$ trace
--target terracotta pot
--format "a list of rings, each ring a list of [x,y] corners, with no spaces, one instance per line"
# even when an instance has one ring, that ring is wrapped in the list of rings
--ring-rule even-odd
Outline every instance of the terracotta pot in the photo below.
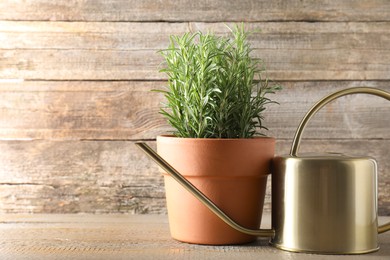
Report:
[[[254,229],[260,226],[266,186],[267,176],[270,172],[270,166],[274,153],[275,139],[266,137],[247,139],[209,139],[179,138],[171,136],[158,136],[157,141],[157,150],[159,154],[236,222],[246,227]],[[220,245],[227,244],[240,244],[254,241],[256,237],[243,234],[233,229],[222,221],[203,205],[170,176],[164,173],[168,215],[171,234],[173,238],[184,242],[200,244]]]

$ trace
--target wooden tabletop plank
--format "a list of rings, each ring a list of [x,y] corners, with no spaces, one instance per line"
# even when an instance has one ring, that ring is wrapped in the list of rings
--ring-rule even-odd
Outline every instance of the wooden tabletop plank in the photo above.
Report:
[[[0,21],[0,48],[2,52],[0,67],[0,78],[9,79],[21,78],[31,80],[157,80],[166,79],[165,75],[159,72],[163,58],[157,51],[168,47],[169,35],[175,35],[190,31],[213,31],[220,35],[228,34],[229,30],[224,23],[201,23],[197,22],[169,23],[154,22],[150,23],[96,22],[62,22],[40,21],[36,22],[14,21]],[[247,30],[257,30],[250,36],[249,41],[254,49],[252,55],[263,60],[271,79],[280,80],[389,80],[390,61],[389,40],[390,22],[320,22],[316,23],[298,22],[272,22],[268,23],[246,23]]]
[[[245,245],[221,246],[204,246],[187,244],[176,241],[170,238],[167,217],[164,215],[90,215],[86,214],[78,215],[0,215],[0,259],[7,259],[137,259],[260,259],[341,259],[345,260],[352,259],[389,259],[390,253],[390,233],[379,234],[380,251],[371,254],[356,256],[330,256],[294,253],[287,252],[276,249],[268,245],[267,239],[259,239],[255,242]],[[266,215],[263,220],[265,227],[269,227],[270,216]],[[389,221],[390,217],[381,217],[380,221]]]
[[[159,172],[158,167],[130,141],[52,141],[36,140],[34,141],[0,141],[0,205],[1,213],[75,213],[79,212],[94,213],[139,213],[160,214],[166,212],[163,178]],[[361,155],[372,156],[378,163],[378,195],[379,215],[390,215],[390,162],[388,158],[388,152],[390,145],[390,140],[307,140],[305,136],[299,152],[339,152],[351,155]],[[277,140],[276,147],[276,155],[287,154],[291,146],[291,140]],[[267,191],[265,206],[266,210],[270,209],[270,187]],[[156,149],[155,140],[147,143]]]
[[[168,83],[164,81],[10,81],[0,83],[0,139],[16,139],[101,140],[121,140],[154,139],[158,134],[168,133],[173,130],[159,113],[159,109],[166,100],[162,94],[150,90],[156,89],[164,89]],[[390,139],[390,120],[383,120],[389,117],[390,104],[387,100],[367,95],[355,95],[342,98],[328,105],[323,109],[312,119],[305,132],[305,138],[320,139],[336,138],[345,139],[352,138],[365,139],[376,138]],[[327,81],[303,82],[283,81],[284,89],[275,95],[269,96],[281,105],[270,105],[264,113],[265,119],[264,125],[271,130],[263,134],[285,139],[292,138],[300,121],[308,110],[321,98],[333,92],[346,88],[361,86],[375,87],[390,92],[390,84],[386,81],[373,81],[369,82],[351,81],[335,82]]]
[[[269,1],[265,0],[247,1],[223,0],[203,1],[183,0],[179,1],[169,0],[160,1],[148,0],[139,1],[135,0],[96,0],[92,1],[86,0],[71,1],[67,0],[15,0],[11,1],[0,1],[0,19],[9,20],[49,20],[56,21],[77,20],[100,21],[168,21],[172,22],[183,21],[242,21],[243,17],[247,21],[303,21],[367,21],[384,20],[389,21],[389,15],[390,5],[388,0],[355,0],[333,1],[302,1],[298,0],[284,1]]]

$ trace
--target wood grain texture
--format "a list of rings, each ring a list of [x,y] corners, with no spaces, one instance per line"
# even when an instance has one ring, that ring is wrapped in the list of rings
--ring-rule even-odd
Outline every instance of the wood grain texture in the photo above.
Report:
[[[223,23],[177,23],[173,24],[159,23],[93,23],[77,22],[73,23],[57,22],[0,22],[0,29],[0,62],[0,78],[20,78],[32,80],[44,79],[49,80],[158,80],[165,79],[164,75],[158,72],[161,67],[162,57],[156,52],[168,46],[169,34],[181,34],[188,31],[206,31],[211,30],[219,34],[227,34],[228,30]],[[389,80],[390,60],[390,22],[366,23],[277,23],[253,23],[246,26],[253,30],[261,28],[262,32],[252,34],[251,40],[254,50],[252,55],[263,60],[268,72],[269,77],[275,80]]]
[[[166,78],[159,70],[162,60],[157,50],[168,47],[169,35],[199,30],[204,31],[212,30],[219,35],[226,35],[228,31],[224,24],[243,21],[248,29],[262,29],[252,34],[249,39],[254,48],[253,55],[264,60],[269,77],[282,83],[285,89],[274,97],[281,105],[271,107],[265,112],[266,124],[271,130],[266,134],[277,137],[278,154],[288,152],[291,140],[301,118],[316,101],[328,94],[344,88],[360,86],[375,87],[390,91],[390,2],[385,0],[309,1],[256,1],[216,1],[168,0],[164,1],[108,0],[5,0],[0,2],[0,212],[59,213],[166,213],[163,184],[156,167],[134,148],[133,141],[146,139],[154,146],[154,137],[172,130],[158,113],[159,105],[164,99],[161,95],[149,90],[164,87]],[[327,106],[314,117],[305,130],[302,151],[315,151],[329,150],[370,155],[378,159],[380,175],[379,192],[380,214],[390,215],[389,164],[387,159],[390,136],[389,103],[376,97],[358,95],[343,98]],[[265,209],[269,209],[269,192]]]
[[[0,141],[0,148],[0,207],[0,213],[38,213],[42,212],[59,213],[166,213],[165,204],[165,196],[162,177],[156,165],[148,158],[130,141]],[[335,140],[330,141],[326,140],[303,140],[301,152],[339,151],[351,155],[369,155],[377,159],[379,167],[379,214],[384,215],[390,214],[390,175],[388,170],[390,166],[386,152],[390,144],[390,140],[372,140],[368,141],[344,140]],[[291,140],[278,140],[276,154],[285,154],[289,152]],[[268,188],[265,210],[270,211],[270,188]],[[155,148],[154,141],[149,143]],[[355,150],[358,146],[362,150]]]
[[[262,258],[272,260],[276,259],[307,260],[317,259],[334,260],[370,259],[383,260],[388,259],[390,254],[390,232],[378,236],[380,251],[365,255],[338,255],[320,255],[291,253],[276,249],[268,244],[268,239],[264,238],[246,245],[211,246],[197,245],[178,242],[170,237],[168,224],[166,216],[146,215],[91,215],[87,214],[79,215],[70,214],[66,215],[43,214],[31,215],[11,214],[7,215],[0,215],[0,251],[3,259],[136,259],[240,259],[257,259]],[[264,214],[262,223],[264,227],[270,227],[270,215]],[[379,217],[380,224],[390,220],[390,218]]]
[[[0,139],[99,140],[119,140],[153,139],[158,135],[172,131],[162,116],[158,113],[161,103],[165,102],[162,94],[150,90],[155,89],[163,89],[167,83],[162,81],[150,82],[141,82],[127,81],[123,82],[67,81],[26,81],[22,82],[5,82],[0,85]],[[328,105],[316,115],[308,125],[304,137],[314,139],[349,139],[354,138],[361,139],[374,138],[390,139],[390,122],[389,117],[390,103],[383,99],[367,95],[356,95],[342,98]],[[271,130],[263,133],[279,138],[286,139],[292,138],[300,121],[312,105],[322,97],[341,89],[359,86],[376,87],[390,92],[390,84],[382,81],[364,82],[352,82],[347,81],[338,83],[330,82],[282,82],[285,89],[273,97],[281,105],[270,105],[266,111],[264,124]]]
[[[0,148],[2,152],[0,156],[0,212],[19,212],[24,211],[32,213],[41,212],[59,212],[63,213],[80,212],[107,213],[111,212],[134,213],[165,213],[165,204],[162,179],[156,167],[150,164],[131,142],[82,142],[78,141],[68,142],[26,141],[7,141],[0,143]]]
[[[0,96],[1,100],[0,107],[0,139],[70,139],[74,140],[87,139],[148,139],[153,138],[159,133],[168,131],[165,121],[158,113],[159,109],[159,103],[163,101],[161,95],[150,90],[160,88],[166,83],[160,82],[100,82],[82,81],[64,82],[43,81],[39,82],[13,82],[1,84]]]
[[[93,1],[83,0],[6,0],[0,2],[0,19],[7,20],[40,20],[63,21],[163,21],[171,22],[186,21],[244,21],[248,22],[253,21],[350,21],[389,21],[390,2],[383,0],[357,0],[335,1],[302,1],[296,0],[286,1],[280,0],[274,1],[258,0],[254,1],[216,0],[212,1],[204,0],[199,1],[185,0],[176,1],[170,0],[161,1],[145,0],[141,1],[133,0],[97,0]]]

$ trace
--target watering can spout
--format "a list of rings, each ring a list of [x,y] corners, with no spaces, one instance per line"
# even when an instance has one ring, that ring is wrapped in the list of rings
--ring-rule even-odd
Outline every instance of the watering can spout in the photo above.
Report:
[[[275,230],[271,229],[259,229],[257,230],[245,228],[234,221],[228,216],[219,208],[207,197],[191,183],[185,178],[167,162],[151,148],[147,144],[143,142],[137,142],[135,145],[139,147],[143,151],[157,164],[194,196],[204,205],[215,214],[222,220],[231,227],[236,230],[245,234],[261,237],[275,237]]]

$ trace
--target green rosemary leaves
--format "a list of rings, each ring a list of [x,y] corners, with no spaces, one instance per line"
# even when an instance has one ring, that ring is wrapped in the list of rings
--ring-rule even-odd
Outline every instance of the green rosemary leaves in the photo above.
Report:
[[[276,84],[270,84],[268,80],[261,77],[264,71],[261,67],[261,61],[250,57],[252,49],[247,41],[248,34],[242,25],[231,30],[233,38],[215,36],[213,33],[204,34],[200,32],[188,33],[181,36],[171,36],[169,48],[159,51],[165,59],[165,68],[160,71],[168,75],[168,85],[166,90],[157,90],[164,94],[167,102],[161,109],[161,113],[176,130],[174,134],[179,137],[196,138],[249,138],[259,134],[259,129],[267,129],[262,123],[263,119],[262,114],[267,104],[276,103],[265,96],[282,88]]]

